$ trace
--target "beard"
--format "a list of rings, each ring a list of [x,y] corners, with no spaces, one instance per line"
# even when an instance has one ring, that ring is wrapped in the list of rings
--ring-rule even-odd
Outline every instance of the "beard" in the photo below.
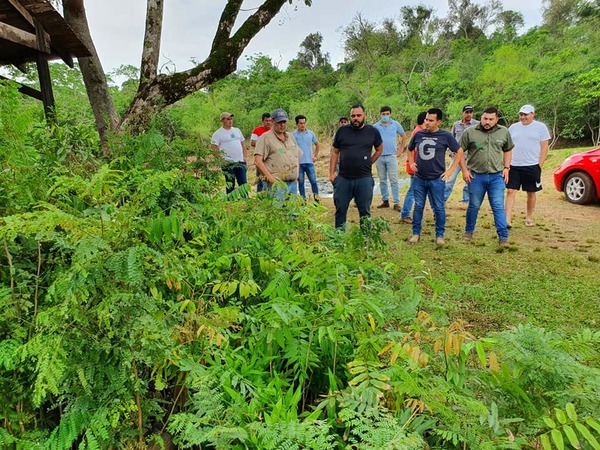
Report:
[[[365,123],[365,119],[361,120],[355,119],[351,121],[351,126],[356,129],[359,129],[363,127]]]

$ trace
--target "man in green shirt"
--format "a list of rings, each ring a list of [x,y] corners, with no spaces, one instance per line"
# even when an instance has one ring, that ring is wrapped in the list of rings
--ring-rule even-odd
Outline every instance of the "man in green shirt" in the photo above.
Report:
[[[492,210],[500,246],[509,247],[506,215],[504,205],[504,193],[509,174],[512,152],[514,145],[507,128],[498,124],[498,111],[496,107],[488,107],[483,112],[480,124],[466,129],[461,137],[460,144],[467,157],[461,161],[465,182],[469,183],[469,203],[466,214],[465,240],[470,241],[472,240],[479,210],[486,193]]]

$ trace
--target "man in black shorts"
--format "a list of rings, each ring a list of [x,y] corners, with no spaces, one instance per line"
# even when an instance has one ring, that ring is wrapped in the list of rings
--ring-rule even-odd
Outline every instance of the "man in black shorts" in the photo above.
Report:
[[[513,210],[517,191],[521,189],[527,193],[527,202],[525,226],[534,226],[533,215],[536,203],[536,192],[542,189],[541,172],[549,150],[550,134],[545,124],[534,120],[535,110],[532,105],[524,105],[519,112],[519,121],[508,128],[514,144],[510,168],[505,205],[507,224],[508,229],[512,227]]]

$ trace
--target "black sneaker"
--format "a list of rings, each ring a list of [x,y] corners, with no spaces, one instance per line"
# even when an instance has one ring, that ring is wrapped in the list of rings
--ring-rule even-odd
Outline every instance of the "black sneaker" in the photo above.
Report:
[[[388,200],[384,200],[381,204],[377,206],[378,209],[387,208],[391,207]]]

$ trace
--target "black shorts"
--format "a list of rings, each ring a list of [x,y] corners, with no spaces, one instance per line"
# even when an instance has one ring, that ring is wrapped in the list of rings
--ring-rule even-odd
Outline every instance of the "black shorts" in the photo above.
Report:
[[[531,166],[510,166],[509,177],[507,185],[506,184],[507,189],[522,190],[526,192],[536,192],[542,190],[541,175],[542,170],[538,163]]]

